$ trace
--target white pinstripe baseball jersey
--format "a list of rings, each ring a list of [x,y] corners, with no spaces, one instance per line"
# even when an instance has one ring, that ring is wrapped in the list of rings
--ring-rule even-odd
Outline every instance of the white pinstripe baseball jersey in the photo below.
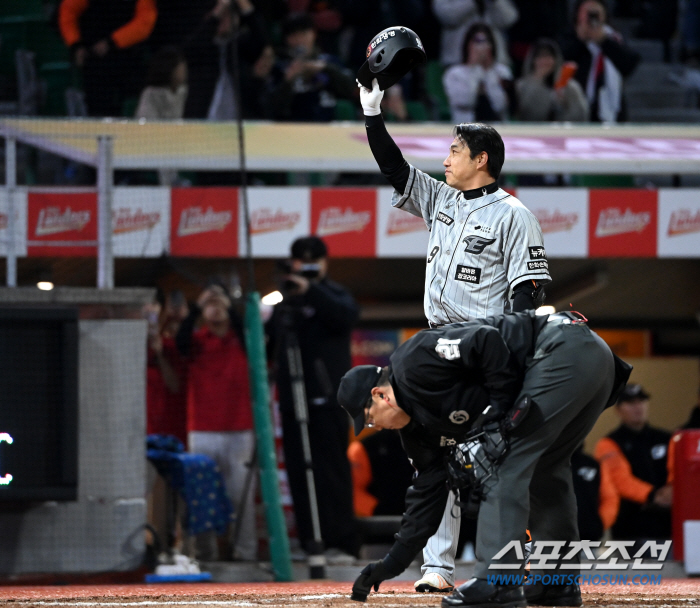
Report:
[[[425,281],[424,309],[428,321],[437,324],[445,324],[485,317],[510,311],[512,290],[518,284],[529,279],[544,283],[551,282],[541,228],[537,219],[518,199],[499,188],[490,194],[483,188],[484,195],[468,199],[459,191],[411,166],[404,194],[393,191],[392,205],[424,219],[430,232]]]

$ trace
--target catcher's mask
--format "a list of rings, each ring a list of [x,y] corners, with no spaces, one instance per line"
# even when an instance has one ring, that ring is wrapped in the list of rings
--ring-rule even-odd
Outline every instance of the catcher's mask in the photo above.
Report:
[[[366,53],[367,60],[360,68],[357,74],[358,81],[366,88],[372,89],[372,79],[377,78],[380,89],[385,90],[396,83],[416,65],[424,64],[427,59],[421,40],[412,29],[401,26],[396,26],[385,29],[374,37],[367,46]]]
[[[453,447],[448,457],[448,484],[451,491],[455,492],[458,499],[455,504],[462,509],[467,517],[476,517],[480,503],[486,494],[486,483],[493,476],[497,466],[501,463],[509,451],[510,445],[508,438],[509,433],[517,427],[530,409],[533,400],[525,394],[513,407],[503,419],[479,425],[479,418],[475,423],[474,429],[469,433],[464,442]]]

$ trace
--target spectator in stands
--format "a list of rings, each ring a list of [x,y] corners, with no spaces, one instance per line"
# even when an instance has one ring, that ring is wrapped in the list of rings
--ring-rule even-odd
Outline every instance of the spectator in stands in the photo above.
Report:
[[[249,476],[254,444],[254,436],[247,363],[241,321],[233,309],[231,299],[220,284],[211,284],[202,292],[178,331],[176,341],[179,351],[188,361],[188,434],[190,452],[210,456],[219,466],[239,524],[240,532],[231,556],[235,559],[254,560],[257,555],[257,542],[254,504],[255,480]],[[208,546],[200,546],[200,558],[217,558],[217,548],[214,536],[210,534],[205,540]],[[196,330],[195,325],[201,317],[202,325]]]
[[[183,13],[183,20],[186,15],[190,26],[182,42],[189,68],[189,90],[185,107],[185,118],[235,119],[237,115],[234,93],[234,52],[237,53],[240,70],[242,111],[245,118],[261,118],[261,108],[255,97],[250,98],[247,84],[252,67],[260,59],[269,43],[264,21],[250,0],[216,0],[216,2],[191,2],[187,12]]]
[[[428,53],[432,50],[425,39],[426,27],[431,24],[435,27],[435,23],[426,18],[427,11],[423,0],[384,0],[380,3],[373,0],[334,0],[342,14],[346,33],[350,34],[349,47],[346,55],[342,56],[346,64],[356,70],[366,60],[366,47],[379,32],[389,27],[400,25],[413,29],[422,40]]]
[[[162,47],[151,59],[146,81],[146,86],[141,93],[134,117],[152,120],[169,120],[182,119],[187,95],[187,65],[184,55],[175,47]],[[160,184],[169,186],[177,185],[178,175],[177,171],[172,169],[158,170]]]
[[[463,62],[447,69],[443,76],[443,85],[448,98],[454,123],[486,122],[503,121],[508,117],[509,95],[512,91],[512,75],[510,69],[505,65],[496,61],[495,56],[496,43],[492,30],[487,24],[475,23],[468,31],[463,43]]]
[[[154,27],[157,16],[156,0],[62,0],[59,7],[58,20],[60,31],[65,44],[70,48],[74,64],[82,70],[86,105],[89,116],[121,116],[124,110],[123,105],[127,98],[138,95],[141,85],[139,68],[142,58],[138,45],[147,39]]]
[[[181,119],[184,113],[184,107],[187,94],[187,84],[188,78],[187,65],[184,55],[175,47],[163,47],[151,59],[146,80],[146,86],[141,93],[134,117],[156,120]]]
[[[373,515],[402,515],[405,509],[405,494],[415,471],[408,460],[402,446],[399,434],[390,430],[381,430],[360,439],[352,441],[348,447],[347,454],[351,467],[353,486],[353,500],[355,514],[359,517],[367,517]]]
[[[570,26],[569,7],[570,2],[559,0],[513,0],[520,15],[508,32],[509,44],[509,52],[512,62],[513,73],[519,77],[523,75],[522,67],[532,46],[538,39],[547,38],[559,41]]]
[[[510,64],[505,37],[506,30],[518,20],[518,11],[512,0],[432,0],[432,7],[435,14],[442,25],[441,50],[441,62],[446,66],[456,64],[463,60],[461,56],[465,37],[471,26],[476,23],[484,23],[490,26],[494,31],[494,36],[498,43],[494,45],[494,54],[498,62],[506,65]]]
[[[316,31],[311,18],[306,13],[289,15],[283,26],[284,45],[279,59],[273,70],[273,89],[270,99],[273,116],[277,120],[326,122],[334,119],[337,98],[354,99],[358,93],[353,75],[342,67],[337,58],[321,53],[316,46]]]
[[[672,487],[667,484],[667,452],[671,433],[648,425],[649,394],[638,384],[628,384],[620,395],[616,407],[616,411],[621,420],[621,426],[597,443],[594,456],[612,480],[621,499],[619,514],[611,529],[614,539],[642,541],[648,539],[670,539],[671,524],[670,509],[672,501]]]
[[[315,235],[294,240],[291,247],[291,272],[284,276],[284,300],[276,306],[266,326],[271,357],[274,358],[282,424],[284,454],[300,541],[304,550],[311,550],[314,538],[300,425],[297,421],[287,347],[296,339],[299,345],[307,402],[311,454],[322,538],[333,560],[347,559],[358,551],[354,517],[350,465],[346,454],[349,437],[349,418],[337,404],[336,396],[341,377],[351,368],[350,340],[352,329],[359,317],[359,309],[350,293],[344,287],[327,279],[328,253],[325,243]]]
[[[161,304],[156,301],[143,309],[148,325],[147,392],[147,434],[173,435],[186,445],[187,441],[187,425],[186,364],[178,352],[174,341],[176,329],[184,317],[181,311],[174,310],[171,303],[178,296],[171,294],[166,301],[165,312],[161,316]]]
[[[578,67],[575,77],[586,94],[590,108],[590,119],[595,122],[617,122],[626,120],[626,111],[623,93],[623,80],[632,74],[640,60],[640,55],[623,43],[621,36],[607,24],[607,7],[604,0],[578,0],[575,6],[575,34],[568,39],[563,46],[564,59],[576,62]]]
[[[606,469],[602,471],[598,461],[583,452],[583,444],[581,444],[572,455],[571,462],[573,477],[573,485],[577,503],[579,535],[582,540],[600,540],[605,530],[609,529],[617,517],[620,500],[613,483]]]
[[[339,7],[339,2],[332,0],[287,0],[288,13],[307,13],[312,19],[317,35],[317,44],[322,51],[334,55],[339,55],[339,39],[343,24],[343,17]]]
[[[572,64],[563,67],[561,53],[557,43],[549,39],[540,39],[532,47],[525,61],[523,75],[516,83],[517,111],[516,116],[519,121],[559,121],[582,122],[587,121],[589,111],[588,102],[578,82],[573,77]]]

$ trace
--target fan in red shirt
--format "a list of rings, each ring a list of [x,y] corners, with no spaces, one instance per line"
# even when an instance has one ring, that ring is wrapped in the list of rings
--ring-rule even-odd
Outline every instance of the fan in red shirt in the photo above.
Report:
[[[254,437],[247,362],[240,319],[231,306],[231,300],[221,285],[211,285],[204,290],[181,326],[176,339],[178,350],[188,361],[188,430],[189,452],[208,455],[215,460],[220,469],[236,514],[242,517],[237,538],[230,557],[245,560],[255,560],[257,556],[257,542],[254,507],[255,482],[252,478],[249,490],[245,493],[246,479],[254,446]],[[218,558],[216,540],[213,534],[198,540],[199,559]],[[194,329],[201,316],[202,325]]]
[[[145,307],[144,314],[148,322],[147,383],[147,433],[171,435],[177,437],[185,446],[187,443],[187,364],[176,349],[175,336],[183,319],[188,315],[188,309],[181,291],[175,291],[168,294],[162,316],[161,305],[156,302]]]

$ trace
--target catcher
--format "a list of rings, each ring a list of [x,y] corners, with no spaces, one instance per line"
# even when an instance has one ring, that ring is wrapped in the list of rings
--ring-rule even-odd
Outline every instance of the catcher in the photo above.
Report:
[[[407,490],[405,514],[394,544],[384,559],[368,564],[354,583],[352,598],[364,602],[373,586],[376,591],[382,581],[397,576],[407,568],[440,523],[449,491],[447,483],[451,477],[453,487],[469,479],[470,505],[479,500],[475,576],[442,600],[443,607],[527,606],[527,602],[555,606],[581,606],[579,585],[527,585],[498,585],[487,582],[487,575],[523,575],[524,563],[516,570],[504,566],[519,562],[513,550],[494,559],[512,541],[525,542],[528,527],[534,540],[578,541],[575,497],[569,460],[573,451],[588,433],[604,408],[612,404],[628,378],[632,367],[617,358],[578,313],[560,313],[542,317],[529,310],[419,332],[396,350],[387,369],[368,365],[354,367],[342,378],[337,399],[353,418],[356,435],[366,426],[399,430],[404,448],[416,471],[412,486]],[[468,440],[466,453],[455,446]]]

